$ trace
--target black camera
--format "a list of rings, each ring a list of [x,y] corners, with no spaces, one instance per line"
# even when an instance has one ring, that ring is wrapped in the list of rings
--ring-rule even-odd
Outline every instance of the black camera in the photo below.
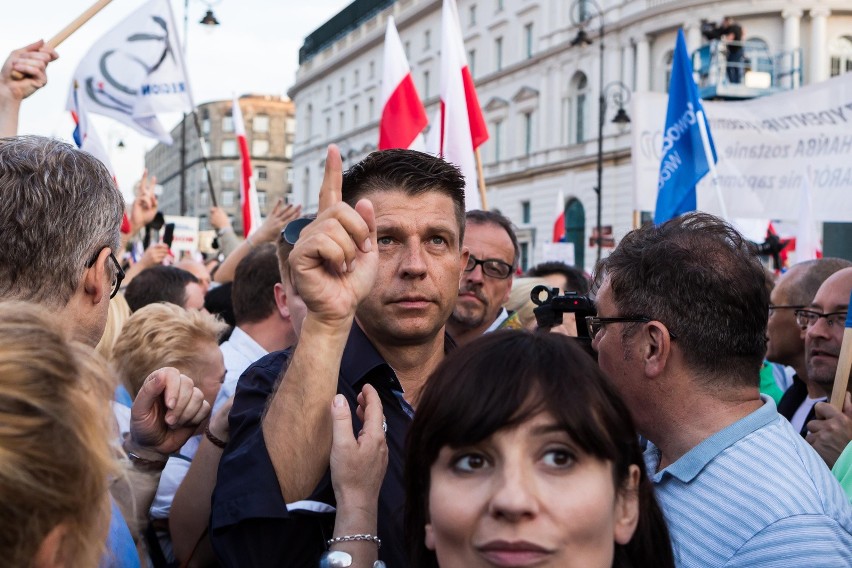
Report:
[[[572,291],[559,296],[559,289],[540,285],[533,288],[530,294],[531,301],[538,306],[533,310],[539,329],[548,330],[563,323],[563,313],[574,313],[577,327],[577,338],[590,342],[591,338],[586,321],[586,317],[596,315],[596,311],[593,301],[588,297]],[[542,293],[546,293],[546,297],[542,300]]]
[[[716,23],[703,19],[701,20],[700,29],[702,34],[706,39],[711,41],[716,40],[721,38],[723,34],[723,29]]]

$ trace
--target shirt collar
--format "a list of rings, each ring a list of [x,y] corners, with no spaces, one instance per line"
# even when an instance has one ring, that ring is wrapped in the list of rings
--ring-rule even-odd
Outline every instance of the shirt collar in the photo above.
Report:
[[[645,453],[645,462],[649,466],[648,471],[654,483],[660,482],[666,474],[676,478],[685,483],[689,483],[712,461],[723,451],[751,433],[769,424],[778,418],[778,414],[774,401],[766,395],[761,395],[762,406],[743,418],[704,440],[662,471],[656,471],[660,461],[660,450],[650,442]]]
[[[269,353],[247,333],[238,326],[235,326],[227,343],[237,351],[253,361],[258,360]]]
[[[484,333],[488,333],[497,330],[502,323],[510,316],[506,308],[501,308],[501,310],[497,316],[495,320],[488,329],[486,329]]]

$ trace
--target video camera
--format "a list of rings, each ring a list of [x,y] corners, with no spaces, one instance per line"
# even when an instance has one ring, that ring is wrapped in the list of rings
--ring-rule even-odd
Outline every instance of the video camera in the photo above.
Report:
[[[711,22],[705,19],[702,19],[700,25],[700,29],[703,36],[710,41],[720,39],[724,34],[724,29],[715,22]]]
[[[530,295],[531,300],[537,307],[533,309],[539,329],[548,330],[563,323],[563,313],[575,313],[577,338],[590,343],[591,339],[586,320],[586,316],[596,316],[596,311],[593,301],[588,297],[571,291],[559,296],[559,288],[550,288],[540,284],[532,289]],[[546,293],[546,297],[542,301],[542,293]]]

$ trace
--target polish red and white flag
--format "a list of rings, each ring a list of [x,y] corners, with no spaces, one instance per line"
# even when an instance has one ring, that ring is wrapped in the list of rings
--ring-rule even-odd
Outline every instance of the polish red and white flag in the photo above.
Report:
[[[233,101],[232,119],[241,160],[240,181],[240,195],[243,223],[243,233],[246,238],[260,226],[260,213],[257,193],[254,180],[244,122],[238,99],[234,96]]]
[[[468,210],[481,208],[482,204],[477,186],[477,174],[474,150],[488,139],[488,133],[476,93],[471,73],[467,61],[461,30],[457,6],[455,0],[444,0],[442,12],[441,77],[441,107],[442,111],[440,152],[444,159],[459,166],[466,179],[466,206]]]
[[[422,146],[422,139],[418,144],[418,139],[428,123],[426,112],[415,86],[410,69],[394,20],[391,15],[388,19],[385,38],[382,89],[382,112],[380,121],[379,150],[398,148],[411,148],[416,144]]]

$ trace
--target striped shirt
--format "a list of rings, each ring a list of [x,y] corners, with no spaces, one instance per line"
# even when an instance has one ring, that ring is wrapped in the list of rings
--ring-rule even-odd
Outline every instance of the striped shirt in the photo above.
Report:
[[[763,395],[763,407],[703,441],[671,465],[659,472],[660,451],[651,443],[645,453],[645,460],[670,530],[677,565],[681,567],[852,567],[852,508],[836,480],[820,457],[777,411],[773,400]]]

